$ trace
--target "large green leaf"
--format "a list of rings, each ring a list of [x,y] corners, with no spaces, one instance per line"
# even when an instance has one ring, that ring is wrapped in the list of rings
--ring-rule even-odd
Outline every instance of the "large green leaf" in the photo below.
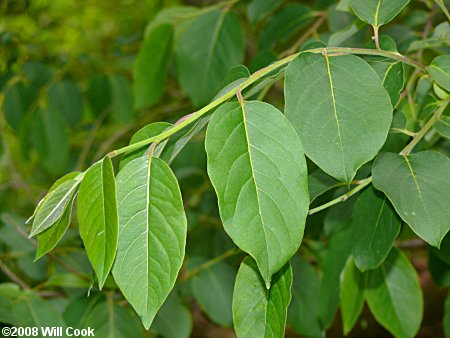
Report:
[[[379,27],[391,21],[394,17],[398,15],[401,10],[409,3],[409,0],[349,0],[349,3],[359,18],[375,27]]]
[[[233,287],[236,276],[236,273],[228,264],[221,262],[209,268],[205,269],[191,280],[191,285],[194,297],[199,304],[204,310],[206,314],[210,317],[212,321],[223,326],[232,326],[233,321],[232,310],[232,305]]]
[[[432,62],[427,68],[427,72],[430,74],[431,78],[447,91],[450,91],[450,55],[442,55],[435,58]]]
[[[358,57],[352,55],[340,56],[331,56],[309,53],[303,53],[290,63],[286,71],[285,90],[286,103],[285,114],[296,128],[302,142],[306,155],[323,170],[335,178],[346,182],[350,182],[359,168],[375,156],[386,140],[392,119],[392,106],[388,95],[376,73],[367,63]]]
[[[443,154],[432,151],[426,151],[406,156],[390,153],[383,153],[376,159],[373,169],[373,183],[376,189],[383,191],[393,204],[395,209],[404,221],[409,224],[415,233],[431,245],[438,247],[446,233],[450,230],[450,184],[450,160]]]
[[[292,269],[288,263],[278,272],[274,276],[272,284],[269,290],[266,289],[265,283],[260,274],[254,260],[247,256],[241,264],[236,280],[233,297],[233,313],[235,330],[238,337],[249,337],[280,338],[284,337],[287,311],[291,299]]]
[[[117,284],[126,298],[140,316],[147,330],[150,326],[156,313],[161,306],[173,287],[184,257],[187,226],[180,191],[175,177],[166,163],[158,158],[145,156],[135,159],[126,165],[119,173],[117,177],[117,193],[119,216],[119,240],[116,260],[113,267],[113,275]]]
[[[205,104],[217,93],[217,88],[232,67],[242,63],[244,54],[244,43],[243,34],[239,20],[235,14],[217,9],[208,12],[195,19],[189,27],[181,36],[177,46],[176,54],[176,60],[178,71],[178,77],[182,86],[197,107],[198,106]]]
[[[102,288],[109,273],[113,263],[117,247],[118,235],[118,217],[116,191],[114,172],[110,157],[105,157],[102,161],[95,164],[86,172],[81,184],[78,196],[78,215],[80,234],[83,241],[86,252],[97,276],[100,289]]]
[[[220,107],[214,114],[208,126],[206,138],[206,149],[208,157],[208,172],[218,196],[221,219],[228,234],[239,247],[250,254],[256,261],[268,288],[271,276],[285,265],[297,250],[303,237],[304,227],[309,202],[306,165],[301,144],[294,129],[277,109],[265,103],[253,101],[242,103],[227,103]]]
[[[323,330],[320,323],[319,316],[320,305],[318,301],[320,295],[321,277],[314,267],[297,255],[291,259],[291,263],[293,272],[292,299],[288,311],[288,324],[294,331],[303,336],[310,337],[323,337]]]
[[[252,0],[247,8],[247,15],[249,19],[250,23],[254,25],[268,14],[279,6],[284,0],[275,0],[271,1],[261,0]]]
[[[32,237],[42,232],[51,226],[62,217],[67,205],[69,204],[78,188],[82,175],[77,175],[76,177],[68,180],[59,185],[44,198],[41,205],[39,205],[38,210],[34,219],[30,235]]]
[[[369,186],[359,197],[354,207],[352,216],[353,222],[354,233],[352,253],[357,267],[362,271],[370,270],[379,266],[387,256],[392,246],[395,239],[400,232],[401,220],[396,213],[390,204],[386,196]]]
[[[138,109],[151,106],[159,101],[164,91],[165,87],[166,75],[168,68],[172,51],[172,45],[173,29],[171,25],[167,24],[162,24],[152,30],[146,38],[134,64],[133,73],[134,80],[133,87],[135,102],[135,107]]]
[[[55,84],[51,87],[48,94],[49,102],[49,107],[63,116],[65,120],[69,125],[73,126],[79,123],[82,117],[83,113],[83,100],[81,92],[73,82],[65,80]]]
[[[354,263],[352,258],[349,258],[345,266],[341,276],[340,297],[343,328],[344,335],[347,335],[351,331],[363,309],[364,301],[364,296],[366,280],[366,275],[360,272]]]
[[[413,267],[404,254],[396,249],[393,249],[383,264],[377,269],[369,272],[368,281],[366,292],[366,298],[370,309],[377,321],[382,325],[396,337],[401,338],[414,337],[419,329],[423,313],[423,304],[422,293],[420,288],[417,274]]]

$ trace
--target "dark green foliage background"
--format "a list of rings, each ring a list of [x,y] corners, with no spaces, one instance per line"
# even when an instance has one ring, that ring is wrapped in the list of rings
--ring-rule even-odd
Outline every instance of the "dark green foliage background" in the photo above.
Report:
[[[239,266],[245,255],[237,249],[224,230],[219,214],[217,198],[208,176],[204,129],[197,133],[209,120],[210,116],[203,116],[184,148],[169,142],[162,156],[170,164],[180,185],[188,226],[186,256],[175,287],[154,320],[150,330],[146,331],[110,275],[100,292],[78,232],[78,222],[74,212],[67,232],[53,251],[34,262],[38,241],[27,238],[31,228],[25,222],[54,181],[68,172],[85,170],[110,151],[159,134],[170,125],[162,123],[133,134],[149,123],[163,121],[171,123],[207,104],[250,75],[274,61],[306,48],[337,47],[374,48],[372,28],[346,9],[348,1],[321,0],[309,1],[271,0],[214,1],[186,0],[83,0],[5,0],[0,5],[0,325],[37,326],[30,315],[30,307],[36,311],[41,325],[53,326],[96,327],[96,337],[108,337],[113,329],[117,337],[234,337],[232,307],[233,286]],[[356,203],[356,197],[308,217],[301,247],[291,262],[294,283],[291,305],[288,312],[286,336],[342,337],[339,297],[354,296],[349,289],[340,289],[340,279],[359,273],[346,258],[365,248],[364,213],[352,214],[354,205],[369,205],[374,209],[388,202],[382,194],[369,187]],[[410,324],[419,328],[418,337],[450,337],[450,296],[445,300],[450,281],[450,234],[445,237],[439,250],[420,240],[405,223],[388,212],[383,221],[390,229],[386,252],[365,261],[355,261],[362,270],[371,268],[385,259],[390,266],[399,261],[398,280],[414,271],[408,260],[417,272],[424,299],[423,321]],[[383,49],[402,53],[428,66],[437,55],[450,55],[450,24],[440,7],[450,2],[425,0],[411,2],[393,21],[380,28],[380,44]],[[399,152],[410,139],[400,131],[420,129],[437,107],[439,93],[450,89],[445,82],[437,81],[442,88],[430,89],[430,80],[407,65],[393,70],[404,73],[406,84],[388,83],[391,102],[396,108],[392,127],[383,151]],[[311,208],[319,206],[348,191],[347,186],[322,172],[314,163],[308,160]],[[245,93],[245,99],[263,100],[284,111],[284,98],[282,72],[272,74]],[[433,149],[450,156],[448,107],[435,131],[417,145],[416,150]],[[350,337],[389,337],[390,333],[377,322],[367,306],[362,309]],[[364,164],[357,172],[355,180],[367,178],[371,168]],[[367,297],[371,310],[380,296],[372,291]],[[143,149],[126,155],[126,162],[143,155]],[[374,181],[375,188],[384,191],[390,187],[389,183]],[[253,261],[247,261],[246,274],[256,273]],[[385,64],[374,68],[378,75],[385,73]],[[198,58],[206,48],[212,59]],[[124,164],[113,158],[116,173]],[[385,61],[379,57],[367,56],[365,61]],[[222,41],[218,46],[211,46],[217,34]],[[354,241],[352,224],[361,236]],[[218,21],[224,25],[218,32],[213,29]],[[400,304],[398,311],[410,311],[406,305]],[[393,241],[396,248],[386,257]],[[412,299],[411,304],[420,304],[421,299]],[[204,12],[210,15],[196,20]]]

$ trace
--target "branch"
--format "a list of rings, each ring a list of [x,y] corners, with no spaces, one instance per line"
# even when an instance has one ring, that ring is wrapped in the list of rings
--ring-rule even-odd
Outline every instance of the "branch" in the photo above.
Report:
[[[2,270],[4,274],[8,277],[14,282],[24,289],[29,289],[28,285],[11,270],[0,260],[0,270]]]
[[[235,96],[239,91],[241,92],[254,83],[271,72],[279,68],[284,66],[293,60],[299,55],[306,52],[313,53],[321,53],[325,52],[330,56],[342,54],[351,54],[370,55],[381,56],[401,61],[414,67],[422,71],[426,69],[424,65],[399,53],[381,50],[358,48],[330,47],[328,48],[318,48],[300,52],[286,57],[254,73],[238,87],[232,89],[196,112],[190,114],[179,123],[158,135],[116,150],[111,152],[106,156],[114,157],[124,153],[136,150],[155,142],[159,142],[171,136],[185,127],[194,122],[207,113]]]
[[[402,155],[409,155],[413,149],[422,139],[440,118],[443,112],[444,112],[450,101],[446,100],[436,111],[426,124],[424,125],[420,131],[416,133],[415,137],[412,140],[400,153]]]
[[[359,185],[346,193],[326,203],[315,208],[309,210],[308,214],[311,215],[321,211],[330,207],[336,204],[343,202],[363,189],[367,186],[372,183],[372,177],[370,177],[360,181]]]
[[[239,249],[237,248],[233,248],[214,258],[202,264],[196,268],[186,273],[184,277],[183,276],[182,281],[186,281],[192,278],[201,272],[230,257],[240,253],[243,252]]]

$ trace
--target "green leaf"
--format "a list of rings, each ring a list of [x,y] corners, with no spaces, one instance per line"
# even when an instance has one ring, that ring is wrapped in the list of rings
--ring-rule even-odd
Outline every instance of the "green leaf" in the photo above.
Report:
[[[261,31],[259,38],[258,45],[261,50],[268,49],[279,43],[285,42],[296,32],[307,25],[313,17],[313,13],[309,7],[302,4],[294,3],[284,6],[272,16],[271,16],[266,24]]]
[[[442,55],[435,58],[432,62],[427,68],[427,72],[430,74],[431,78],[447,91],[450,91],[450,55]]]
[[[110,157],[105,157],[102,161],[95,164],[87,171],[82,181],[78,196],[78,215],[80,234],[83,241],[86,252],[97,276],[100,290],[101,289],[109,273],[113,263],[117,247],[118,235],[118,217],[116,191],[114,172]]]
[[[346,335],[351,331],[358,319],[363,309],[364,301],[364,296],[366,280],[366,275],[360,272],[350,257],[345,266],[341,276],[340,297],[344,336]]]
[[[441,244],[439,251],[437,248],[432,247],[431,250],[435,255],[443,261],[450,265],[450,233],[448,233],[442,241]]]
[[[133,70],[133,79],[134,77],[133,89],[135,101],[135,108],[139,109],[152,106],[159,101],[165,89],[166,75],[170,62],[172,50],[173,30],[172,26],[167,24],[163,24],[153,29],[146,37],[143,45],[137,57]]]
[[[35,258],[35,261],[55,248],[55,247],[64,235],[66,231],[70,224],[71,218],[72,209],[74,198],[73,196],[72,199],[66,206],[66,209],[59,220],[57,220],[55,224],[38,235],[38,245]]]
[[[369,187],[360,195],[354,207],[352,216],[354,233],[352,253],[357,267],[362,271],[370,270],[378,267],[387,256],[401,228],[401,220],[389,202],[386,196],[371,187]]]
[[[287,311],[291,299],[292,269],[288,263],[273,276],[273,281],[270,289],[266,289],[265,283],[259,272],[255,261],[248,256],[241,264],[238,272],[234,289],[233,300],[233,314],[235,330],[238,337],[267,337],[280,338],[284,337]]]
[[[62,115],[69,126],[75,126],[81,121],[83,113],[83,100],[82,95],[80,91],[76,85],[73,82],[65,80],[67,81],[62,81],[55,84],[51,87],[48,94],[49,102],[49,108]]]
[[[36,150],[41,166],[47,171],[53,175],[58,175],[64,172],[68,161],[69,153],[69,146],[68,141],[67,128],[64,122],[58,112],[48,109],[39,110],[32,115],[29,128],[31,147]]]
[[[132,310],[114,301],[112,296],[107,299],[98,301],[92,306],[84,310],[85,312],[79,325],[80,328],[85,328],[89,327],[95,329],[95,336],[100,337],[128,338],[133,337],[142,337],[143,335],[141,327],[138,318]]]
[[[391,21],[394,17],[398,15],[402,9],[408,5],[409,0],[391,0],[387,1],[383,0],[349,0],[350,5],[360,19],[370,24],[375,27],[379,27]]]
[[[156,313],[161,306],[173,287],[184,257],[187,226],[180,191],[175,177],[169,167],[163,160],[153,157],[140,157],[127,164],[119,173],[117,177],[117,193],[119,216],[119,241],[116,259],[113,269],[113,275],[117,284],[128,301],[140,316],[146,329],[150,327]]]
[[[231,68],[242,63],[244,55],[244,43],[243,34],[240,22],[236,15],[227,11],[222,11],[217,9],[208,12],[195,19],[189,27],[181,36],[177,46],[176,55],[176,60],[178,71],[178,77],[182,86],[196,106],[200,106],[207,103],[216,94],[216,90]]]
[[[351,229],[345,229],[347,230],[337,232],[331,239],[328,247],[324,255],[322,267],[323,271],[323,277],[321,287],[320,302],[320,317],[322,326],[325,330],[332,325],[334,316],[339,306],[340,282],[340,275],[350,254],[351,248],[350,244],[352,239],[352,233]]]
[[[34,98],[30,89],[25,87],[22,83],[18,83],[7,90],[5,94],[3,107],[5,119],[12,128],[17,129],[19,128],[24,120],[31,103]]]
[[[67,206],[71,201],[78,188],[82,175],[77,175],[77,176],[62,183],[49,193],[47,197],[43,200],[42,204],[39,208],[34,219],[30,235],[32,237],[42,232],[57,222],[62,216]]]
[[[231,327],[233,322],[232,307],[233,286],[236,276],[236,272],[227,264],[222,262],[212,266],[212,267],[205,269],[191,280],[191,285],[194,297],[199,304],[211,320],[219,325]]]
[[[429,253],[428,266],[428,270],[434,282],[437,286],[441,288],[445,288],[450,286],[450,264],[449,264],[439,256],[438,256],[434,250],[430,250]]]
[[[40,208],[41,206],[42,208],[43,203],[50,195],[55,189],[63,183],[70,180],[75,179],[80,175],[80,172],[76,171],[67,174],[55,181],[55,182],[48,191],[46,195],[40,200],[32,215],[26,222],[26,224],[30,223],[35,217]]]
[[[377,269],[369,272],[366,293],[366,298],[370,309],[377,321],[396,337],[400,338],[414,337],[419,329],[423,313],[423,304],[422,293],[420,288],[417,274],[413,267],[404,254],[396,249],[393,249],[383,264]]]
[[[254,25],[266,16],[280,5],[284,0],[274,0],[270,1],[262,0],[252,0],[247,8],[247,15],[251,24]]]
[[[341,46],[346,42],[356,35],[357,33],[361,31],[362,28],[366,26],[366,24],[358,19],[355,20],[355,21],[346,27],[330,35],[327,45],[330,47],[337,47]]]
[[[376,62],[371,64],[379,76],[382,82],[384,87],[388,93],[391,99],[392,106],[394,107],[399,103],[401,93],[403,89],[405,83],[404,72],[404,64],[401,62],[392,63],[384,62]]]
[[[165,338],[186,338],[190,337],[193,324],[191,314],[189,310],[176,293],[176,288],[170,294],[158,312],[152,325],[150,330],[154,330]]]
[[[87,92],[89,104],[91,108],[93,115],[98,117],[100,115],[107,113],[111,106],[112,98],[111,85],[107,76],[105,75],[95,75],[90,78],[89,87]]]
[[[111,85],[112,96],[113,100],[112,105],[112,115],[114,119],[121,122],[126,123],[133,121],[136,116],[136,112],[134,109],[134,101],[132,89],[128,79],[124,76],[119,74],[115,74],[109,78]]]
[[[279,111],[267,103],[253,101],[243,103],[243,107],[238,103],[226,103],[215,112],[208,126],[205,144],[208,157],[208,173],[218,196],[220,214],[226,231],[238,246],[255,258],[267,286],[269,288],[271,276],[284,266],[297,250],[302,240],[309,201],[307,186],[307,171],[301,144],[294,129]]]
[[[443,154],[432,151],[426,151],[415,154],[404,156],[391,153],[384,153],[377,157],[373,167],[373,183],[376,189],[383,191],[392,203],[397,212],[405,222],[409,224],[415,233],[431,245],[438,247],[446,234],[450,229],[450,184],[450,160]]]
[[[152,123],[145,126],[136,132],[132,137],[129,144],[133,144],[147,139],[156,136],[160,134],[172,126],[170,123],[162,122],[155,122],[157,123]],[[148,147],[143,147],[131,152],[126,153],[122,158],[119,166],[121,170],[131,161],[144,155],[148,149]]]
[[[289,326],[297,333],[303,336],[310,337],[322,337],[324,334],[320,323],[319,316],[320,305],[318,301],[320,294],[321,278],[316,270],[307,262],[296,255],[291,259],[291,263],[293,272],[292,299],[288,311],[288,317],[287,321]]]
[[[286,70],[285,91],[286,103],[285,114],[296,128],[307,156],[329,175],[348,183],[352,180],[359,168],[375,156],[386,140],[392,119],[392,106],[389,97],[374,70],[364,61],[358,57],[352,55],[340,56],[330,56],[308,53],[303,53],[290,63]]]
[[[308,189],[310,197],[311,202],[324,193],[334,188],[342,185],[341,183],[325,173],[319,169],[308,175]]]
[[[87,280],[74,273],[63,273],[61,274],[55,274],[50,277],[45,283],[45,287],[53,287],[76,288],[88,289],[92,284]]]
[[[196,16],[200,11],[199,7],[189,6],[178,6],[176,7],[163,8],[153,20],[149,22],[145,30],[144,36],[147,37],[152,31],[165,24],[170,24],[178,28],[182,25],[184,21]]]
[[[21,290],[16,286],[8,283],[0,284],[0,321],[16,326],[31,327],[65,327],[65,324],[60,313],[55,310],[50,303],[37,295],[37,294],[30,290]]]

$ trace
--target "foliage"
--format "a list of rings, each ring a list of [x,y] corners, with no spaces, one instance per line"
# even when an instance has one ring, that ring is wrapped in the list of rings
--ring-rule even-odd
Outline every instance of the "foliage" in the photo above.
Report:
[[[440,289],[450,287],[450,16],[447,1],[314,0],[310,1],[229,0],[193,6],[181,1],[39,1],[2,1],[0,32],[0,133],[0,323],[10,326],[53,326],[94,327],[97,337],[187,337],[203,330],[197,314],[241,337],[282,337],[293,333],[308,337],[337,336],[335,315],[340,307],[344,336],[353,331],[364,337],[364,323],[375,321],[395,337],[413,337],[421,333],[425,307],[423,288],[430,287],[417,272],[427,256],[429,272]],[[450,337],[450,297],[438,303],[443,313],[437,333]]]

